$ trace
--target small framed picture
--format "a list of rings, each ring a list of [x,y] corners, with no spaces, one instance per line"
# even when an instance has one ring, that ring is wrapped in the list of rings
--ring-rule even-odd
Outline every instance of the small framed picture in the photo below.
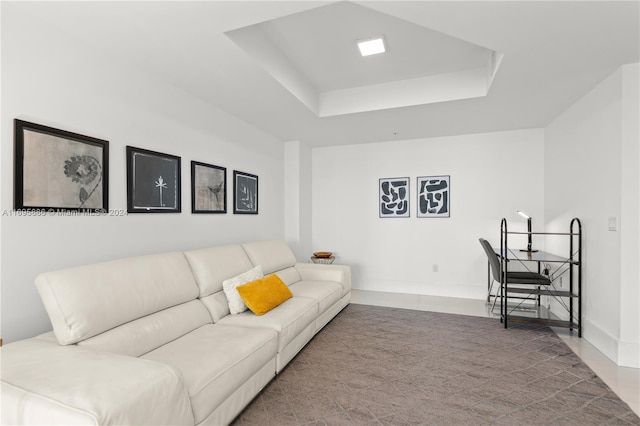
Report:
[[[181,157],[128,146],[126,150],[127,160],[127,212],[132,213],[181,213]]]
[[[425,176],[417,178],[417,186],[418,206],[417,217],[424,218],[430,217],[435,218],[446,218],[450,217],[450,175],[444,175],[442,176]]]
[[[258,214],[258,176],[234,170],[234,214]]]
[[[103,140],[16,119],[14,123],[15,153],[14,182],[14,209],[19,210],[35,210],[44,209],[86,211],[108,211],[108,173],[109,143]]]
[[[379,218],[403,218],[410,217],[409,202],[409,189],[410,181],[409,177],[401,177],[397,178],[383,178],[379,179]]]
[[[192,213],[227,213],[226,200],[226,168],[208,164],[192,161],[191,164],[191,187]]]

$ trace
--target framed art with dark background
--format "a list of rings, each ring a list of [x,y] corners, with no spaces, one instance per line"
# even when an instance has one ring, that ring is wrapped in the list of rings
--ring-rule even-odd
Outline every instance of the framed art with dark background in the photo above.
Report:
[[[127,212],[132,213],[181,213],[181,158],[173,155],[127,146],[126,150],[127,160]]]
[[[234,214],[258,214],[258,176],[251,174],[234,170]]]

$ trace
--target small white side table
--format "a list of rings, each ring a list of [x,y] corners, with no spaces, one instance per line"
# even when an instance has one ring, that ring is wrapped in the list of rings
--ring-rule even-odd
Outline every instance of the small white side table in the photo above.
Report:
[[[335,258],[334,256],[326,257],[319,257],[313,256],[310,258],[312,263],[317,264],[331,264],[334,262]]]

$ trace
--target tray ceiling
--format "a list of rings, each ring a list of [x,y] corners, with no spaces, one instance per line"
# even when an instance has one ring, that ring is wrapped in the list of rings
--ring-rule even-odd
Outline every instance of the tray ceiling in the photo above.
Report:
[[[121,1],[105,2],[63,1],[1,2],[3,21],[16,13],[27,14],[44,25],[53,27],[110,61],[133,68],[227,112],[284,141],[299,140],[314,146],[360,143],[544,127],[621,65],[640,61],[640,1],[353,1],[349,2],[302,1]],[[388,43],[388,53],[363,58],[356,55],[355,39],[381,34]],[[456,74],[466,74],[465,78],[455,80]]]

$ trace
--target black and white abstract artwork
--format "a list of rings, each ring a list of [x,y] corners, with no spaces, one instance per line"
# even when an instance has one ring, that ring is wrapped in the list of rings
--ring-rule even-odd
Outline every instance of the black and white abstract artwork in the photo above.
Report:
[[[259,176],[234,170],[234,214],[258,214],[258,177]]]
[[[417,178],[418,208],[417,217],[439,217],[446,218],[450,217],[450,175],[444,175],[442,176],[425,176]]]
[[[177,213],[181,211],[181,161],[180,157],[133,147],[127,146],[127,163],[128,213]]]
[[[409,177],[402,177],[398,178],[383,178],[379,179],[379,218],[404,217],[410,217],[409,204],[409,189],[410,181]]]

